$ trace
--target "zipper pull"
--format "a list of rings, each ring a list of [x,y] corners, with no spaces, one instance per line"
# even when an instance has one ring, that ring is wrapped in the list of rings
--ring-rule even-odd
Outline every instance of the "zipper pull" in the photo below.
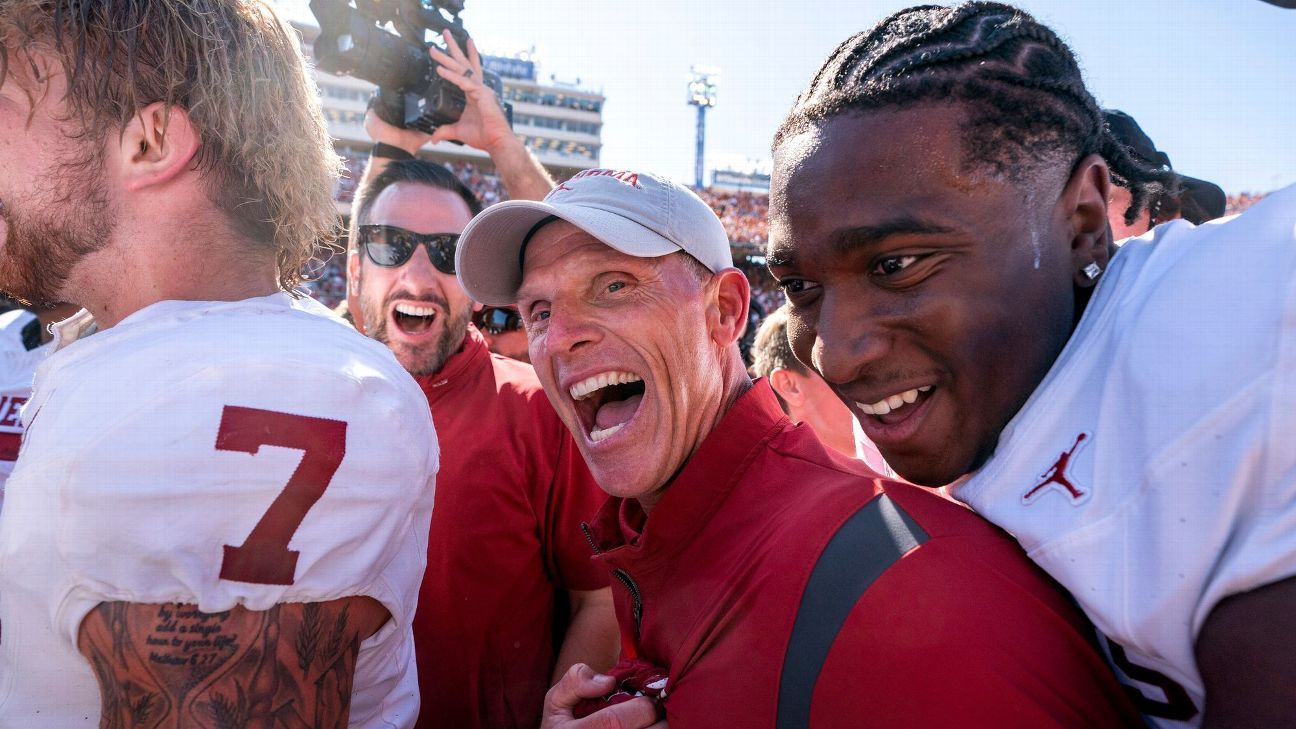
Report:
[[[624,657],[634,659],[639,657],[638,645],[641,637],[642,612],[643,608],[641,592],[631,576],[623,569],[614,569],[612,575],[625,586],[632,600],[632,615],[634,622],[634,628],[633,635],[627,635],[624,629],[618,630],[621,634],[622,652]]]
[[[596,555],[602,554],[602,550],[599,549],[592,534],[592,531],[587,522],[581,521],[580,527],[586,538],[591,548],[592,552]]]

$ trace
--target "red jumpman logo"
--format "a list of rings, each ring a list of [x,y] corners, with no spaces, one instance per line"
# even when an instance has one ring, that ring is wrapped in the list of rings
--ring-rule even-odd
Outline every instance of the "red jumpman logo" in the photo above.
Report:
[[[1088,492],[1079,489],[1070,479],[1067,474],[1071,459],[1086,439],[1088,434],[1082,433],[1077,436],[1075,443],[1070,449],[1061,454],[1053,466],[1040,477],[1041,481],[1026,493],[1022,498],[1023,504],[1029,504],[1036,500],[1042,493],[1051,487],[1065,489],[1073,504],[1079,504],[1087,498]]]

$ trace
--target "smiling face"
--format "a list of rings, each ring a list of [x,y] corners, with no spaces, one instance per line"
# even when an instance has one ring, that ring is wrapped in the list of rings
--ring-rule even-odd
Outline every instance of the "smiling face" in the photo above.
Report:
[[[387,345],[404,368],[416,377],[438,372],[446,361],[461,346],[474,306],[454,275],[441,272],[434,267],[424,245],[420,244],[408,261],[396,268],[377,266],[362,249],[348,257],[348,274],[352,281],[351,310],[358,327],[369,336]],[[395,226],[416,233],[460,233],[472,217],[465,202],[457,193],[411,182],[400,182],[385,188],[374,201],[365,223]]]
[[[947,103],[834,117],[811,130],[785,140],[775,151],[768,261],[789,296],[789,339],[798,358],[818,371],[846,403],[888,462],[904,478],[926,485],[943,485],[980,466],[992,454],[1001,431],[1040,382],[1066,342],[1075,318],[1074,268],[1070,217],[1057,213],[1068,172],[1038,172],[1034,183],[1015,183],[966,164],[961,142],[962,109]]]
[[[63,119],[66,109],[62,97],[66,87],[63,72],[49,59],[34,53],[31,58],[49,85],[38,89],[25,64],[10,64],[0,91],[0,228],[4,229],[0,252],[0,290],[41,306],[63,300],[70,293],[63,290],[76,265],[91,253],[105,246],[115,229],[115,214],[109,202],[105,174],[103,138],[93,133],[77,139],[74,123]],[[34,111],[24,85],[37,100]]]
[[[566,222],[558,221],[541,228],[528,244],[518,305],[527,329],[531,361],[556,411],[568,426],[598,483],[611,495],[637,499],[650,509],[669,481],[712,430],[723,413],[728,384],[727,357],[736,357],[736,329],[723,323],[717,311],[717,280],[681,253],[644,259],[620,253]],[[741,277],[741,273],[723,274],[728,282]]]

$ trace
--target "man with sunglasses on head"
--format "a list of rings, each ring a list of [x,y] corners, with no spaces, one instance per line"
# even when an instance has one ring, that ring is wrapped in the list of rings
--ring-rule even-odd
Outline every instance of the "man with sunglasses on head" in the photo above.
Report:
[[[448,37],[449,55],[434,51],[441,73],[464,90],[469,105],[460,121],[430,135],[390,127],[371,115],[366,126],[378,143],[356,198],[348,263],[348,304],[358,330],[388,345],[426,394],[436,426],[442,458],[424,578],[414,628],[422,707],[418,728],[538,727],[545,690],[575,662],[589,663],[606,670],[616,660],[616,623],[606,576],[591,564],[580,523],[594,514],[604,498],[528,364],[491,354],[481,331],[472,322],[475,305],[455,279],[454,259],[458,236],[482,204],[445,166],[413,157],[425,142],[452,138],[489,152],[509,192],[516,197],[540,197],[553,186],[547,175],[510,129],[493,93],[481,83],[481,64],[471,43],[465,56]],[[482,324],[506,330],[509,311],[496,308]]]

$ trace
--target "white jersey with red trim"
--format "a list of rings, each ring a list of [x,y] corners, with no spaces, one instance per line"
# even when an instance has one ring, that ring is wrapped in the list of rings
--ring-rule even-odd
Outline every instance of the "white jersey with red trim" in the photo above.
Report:
[[[90,336],[94,323],[85,311],[56,326],[54,351],[38,368],[32,397],[22,416],[27,430],[0,523],[0,726],[33,729],[99,726],[100,697],[95,675],[77,648],[79,625],[88,612],[103,602],[191,603],[214,614],[239,605],[258,612],[286,602],[319,602],[364,595],[380,601],[392,615],[385,627],[360,645],[352,693],[350,727],[409,727],[419,708],[411,626],[424,563],[439,451],[425,397],[387,348],[357,333],[316,302],[279,294],[236,302],[160,302]],[[219,658],[220,644],[191,641],[194,666]]]
[[[21,411],[30,396],[32,381],[36,367],[51,348],[45,345],[29,351],[24,345],[22,333],[24,328],[37,318],[29,311],[18,309],[0,314],[0,510],[3,506],[4,486],[14,467],[22,437]]]
[[[25,309],[11,309],[0,314],[0,351],[8,351],[14,348],[23,348],[23,332],[25,327],[37,318],[34,313]]]
[[[901,479],[886,462],[876,445],[868,438],[858,420],[852,418],[852,431],[855,448],[855,458],[862,461],[875,472],[888,478]]]
[[[1194,655],[1195,640],[1206,618],[1221,599],[1296,575],[1296,263],[1296,186],[1274,193],[1243,214],[1197,227],[1178,221],[1126,242],[1112,261],[1070,342],[1034,394],[1004,430],[992,460],[953,489],[954,495],[1018,538],[1032,558],[1072,593],[1107,640],[1109,654],[1122,679],[1141,693],[1140,707],[1155,726],[1199,726],[1206,698]]]

